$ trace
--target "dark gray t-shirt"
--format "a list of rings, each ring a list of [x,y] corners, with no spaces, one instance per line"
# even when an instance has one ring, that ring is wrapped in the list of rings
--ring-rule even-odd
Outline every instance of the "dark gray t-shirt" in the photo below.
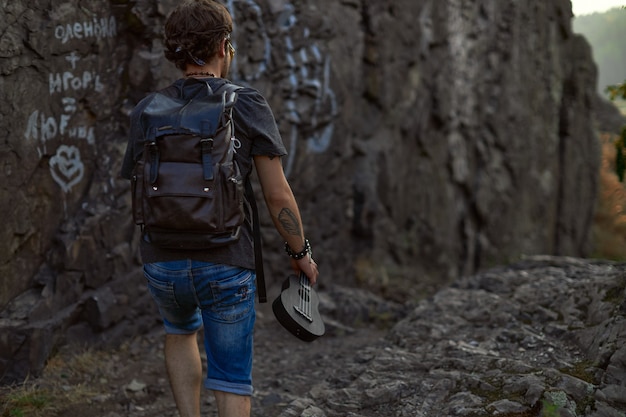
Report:
[[[238,96],[234,108],[233,115],[236,137],[242,143],[235,156],[243,176],[247,181],[252,169],[253,156],[284,156],[286,152],[272,112],[264,97],[257,91],[251,88],[245,87],[237,91]],[[187,259],[226,264],[254,269],[254,259],[251,220],[247,219],[242,229],[240,238],[237,242],[227,246],[205,250],[182,251],[158,248],[142,239],[140,249],[143,262],[147,263]],[[140,121],[141,113],[149,101],[149,96],[136,105],[130,116],[130,136],[123,163],[121,174],[124,178],[131,179],[134,166],[142,155],[144,144],[144,134]],[[187,79],[180,79],[160,92],[175,97],[189,97],[197,95],[201,88],[206,90],[203,83]],[[220,78],[207,78],[212,91],[217,91],[220,87],[230,81]]]

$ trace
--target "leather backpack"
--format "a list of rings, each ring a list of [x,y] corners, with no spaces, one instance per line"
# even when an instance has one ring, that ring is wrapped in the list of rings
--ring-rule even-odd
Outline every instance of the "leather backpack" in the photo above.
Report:
[[[136,163],[132,186],[134,222],[142,227],[144,240],[163,248],[184,250],[205,249],[229,244],[238,240],[241,226],[245,219],[244,204],[244,182],[234,157],[237,144],[234,134],[232,111],[239,87],[231,84],[225,84],[219,93],[214,93],[206,81],[191,79],[185,83],[204,83],[207,90],[191,98],[171,97],[159,92],[153,93],[141,116],[145,143],[142,158]]]
[[[250,181],[243,178],[234,156],[240,144],[235,135],[232,114],[240,86],[226,83],[214,92],[206,80],[186,79],[181,89],[181,97],[173,97],[159,92],[153,93],[141,115],[145,143],[142,157],[136,163],[132,180],[132,201],[134,222],[142,227],[143,239],[159,247],[182,250],[208,249],[234,243],[239,239],[241,228],[244,221],[247,201],[252,215],[257,291],[260,303],[267,302],[263,265],[259,215]],[[188,85],[196,93],[182,98],[182,93]]]

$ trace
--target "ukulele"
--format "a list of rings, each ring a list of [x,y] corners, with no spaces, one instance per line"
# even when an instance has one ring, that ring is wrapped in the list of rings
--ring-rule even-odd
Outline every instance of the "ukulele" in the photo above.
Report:
[[[301,272],[299,278],[295,275],[289,275],[283,284],[281,293],[274,301],[272,305],[272,309],[277,320],[282,326],[295,336],[304,341],[310,342],[325,334],[325,325],[318,311],[319,297],[310,284],[308,279],[305,274]]]

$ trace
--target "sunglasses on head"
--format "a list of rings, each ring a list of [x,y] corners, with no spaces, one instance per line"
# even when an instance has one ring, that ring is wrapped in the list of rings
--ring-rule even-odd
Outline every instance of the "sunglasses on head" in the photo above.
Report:
[[[236,52],[235,48],[233,46],[230,41],[227,41],[228,50],[230,54],[231,59],[235,56],[235,52]]]
[[[226,38],[226,46],[230,55],[230,58],[233,59],[236,51],[231,42],[230,37],[230,33]]]

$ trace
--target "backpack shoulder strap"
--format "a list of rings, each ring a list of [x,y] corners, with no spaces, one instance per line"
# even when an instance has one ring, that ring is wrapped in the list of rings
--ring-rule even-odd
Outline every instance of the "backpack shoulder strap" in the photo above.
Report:
[[[262,249],[262,243],[260,229],[260,223],[258,210],[250,179],[248,178],[245,184],[245,194],[252,211],[254,249],[256,277],[257,283],[257,292],[260,303],[266,303],[267,299],[263,264]]]
[[[260,228],[260,223],[258,209],[252,186],[248,176],[245,185],[245,192],[247,201],[249,202],[252,213],[255,266],[257,286],[257,292],[260,303],[266,303],[267,300],[262,251],[262,244]],[[236,96],[236,92],[244,87],[227,82],[216,89],[213,93],[226,93],[225,99],[226,103],[234,102]]]

